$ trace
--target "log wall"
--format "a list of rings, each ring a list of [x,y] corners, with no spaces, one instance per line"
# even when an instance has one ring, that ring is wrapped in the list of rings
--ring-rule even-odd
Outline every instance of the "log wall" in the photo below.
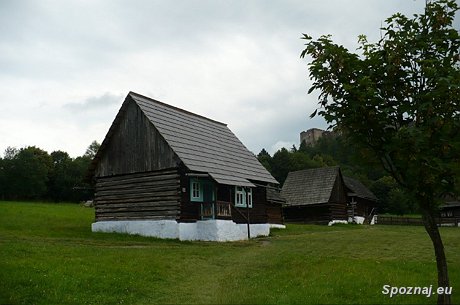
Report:
[[[180,176],[176,168],[165,170],[96,178],[95,207],[96,217],[96,221],[109,220],[171,219],[175,219],[178,217],[180,208]]]
[[[339,174],[336,178],[328,204],[330,213],[330,220],[348,220],[347,202],[347,198],[343,180],[341,175]]]
[[[283,208],[284,219],[286,222],[297,223],[304,223],[327,224],[331,219],[331,213],[328,204],[320,204],[318,205],[291,206]]]
[[[179,159],[158,131],[135,103],[134,101],[129,101],[120,111],[115,120],[102,144],[103,153],[98,157],[97,164],[95,171],[95,177],[101,177],[140,172],[145,172],[177,167],[179,163]]]
[[[252,189],[253,207],[249,209],[249,215],[250,223],[268,223],[268,220],[266,208],[267,204],[266,197],[266,189],[263,187],[257,187]],[[232,193],[232,205],[233,205],[232,212],[232,220],[237,223],[247,223],[247,220],[240,214],[247,215],[247,208],[235,207],[234,204],[234,197],[235,199],[234,191],[234,187],[231,187]],[[233,210],[237,210],[241,212],[241,214],[236,211]]]

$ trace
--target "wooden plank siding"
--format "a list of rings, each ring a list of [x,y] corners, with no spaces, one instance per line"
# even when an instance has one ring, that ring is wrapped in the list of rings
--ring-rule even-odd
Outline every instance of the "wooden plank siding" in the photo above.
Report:
[[[180,209],[180,176],[177,169],[168,169],[165,170],[105,177],[100,177],[96,178],[95,206],[96,221],[107,220],[160,219],[177,219]]]
[[[252,189],[253,207],[249,209],[249,217],[250,223],[256,224],[259,223],[268,223],[268,220],[266,208],[266,189],[263,187],[257,187]],[[247,208],[235,207],[233,201],[232,203],[234,209],[240,211],[240,213],[236,212],[232,212],[232,220],[237,223],[247,223],[247,219],[240,214],[247,215]],[[234,186],[232,189],[232,199],[234,200],[235,196],[234,191]]]
[[[283,214],[281,205],[277,204],[273,204],[267,203],[266,207],[267,221],[268,223],[273,224],[283,224],[284,222]]]
[[[95,170],[95,177],[101,177],[124,174],[139,172],[146,172],[168,168],[178,167],[179,159],[163,137],[135,103],[132,100],[121,109],[119,114],[120,118],[115,121],[103,143],[104,147],[104,152],[98,161]]]
[[[190,203],[190,178],[185,175],[185,170],[183,167],[181,170],[181,177],[180,181],[181,185],[181,192],[180,215],[180,222],[194,222],[200,219],[200,205],[196,203]]]
[[[286,207],[283,209],[285,221],[291,223],[303,223],[322,224],[326,224],[333,219],[331,219],[331,213],[328,204],[316,204],[318,205],[295,206],[290,207]]]
[[[346,220],[348,219],[346,191],[344,185],[343,179],[341,174],[338,174],[334,183],[331,195],[329,199],[328,205],[330,213],[330,220]]]
[[[249,211],[250,223],[274,223],[281,224],[283,223],[283,219],[280,205],[276,204],[268,203],[266,199],[266,188],[262,187],[252,188],[253,196],[253,206]],[[215,205],[219,204],[231,204],[231,217],[224,215],[215,214],[217,219],[225,219],[232,220],[237,223],[247,223],[246,217],[247,213],[247,208],[235,207],[235,186],[216,184],[216,200]],[[181,189],[186,191],[181,193],[180,216],[180,222],[193,222],[201,219],[200,210],[200,203],[196,202],[190,202],[190,178],[183,175],[181,179]]]

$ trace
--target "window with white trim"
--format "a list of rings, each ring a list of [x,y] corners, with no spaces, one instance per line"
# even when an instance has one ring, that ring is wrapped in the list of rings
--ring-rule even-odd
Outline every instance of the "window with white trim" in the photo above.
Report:
[[[190,200],[192,201],[199,202],[203,201],[203,188],[202,184],[199,180],[195,179],[191,179],[190,182]]]
[[[249,188],[246,193],[246,202],[250,209],[251,207],[252,209],[253,204],[252,195],[252,188]]]
[[[246,188],[238,186],[235,186],[235,206],[238,207],[245,207],[249,206],[249,208],[252,208],[253,204],[252,195],[252,189],[250,188]]]
[[[246,207],[245,198],[245,193],[243,187],[240,187],[236,186],[235,189],[235,206],[240,207]]]

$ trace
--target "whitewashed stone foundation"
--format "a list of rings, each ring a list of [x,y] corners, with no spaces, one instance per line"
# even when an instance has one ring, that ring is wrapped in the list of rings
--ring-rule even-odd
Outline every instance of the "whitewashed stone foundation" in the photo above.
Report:
[[[230,220],[208,220],[198,221],[194,223],[179,223],[174,220],[149,220],[127,221],[103,221],[92,223],[92,232],[110,232],[131,234],[168,239],[175,239],[193,241],[191,240],[212,241],[218,241],[222,242],[229,241],[247,240],[247,224],[238,224]],[[250,224],[250,230],[251,238],[259,236],[268,236],[270,232],[270,227],[279,228],[285,228],[285,225],[267,224]]]

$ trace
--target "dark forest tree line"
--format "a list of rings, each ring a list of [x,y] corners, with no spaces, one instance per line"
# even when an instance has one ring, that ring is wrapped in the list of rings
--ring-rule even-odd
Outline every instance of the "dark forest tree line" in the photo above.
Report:
[[[71,158],[67,152],[61,151],[54,151],[49,153],[35,146],[30,146],[19,149],[9,147],[5,150],[4,157],[0,159],[0,199],[5,200],[47,200],[57,202],[78,202],[84,200],[90,199],[92,195],[91,187],[86,181],[86,177],[90,163],[98,149],[99,145],[95,140],[88,148],[84,155],[76,158]]]

